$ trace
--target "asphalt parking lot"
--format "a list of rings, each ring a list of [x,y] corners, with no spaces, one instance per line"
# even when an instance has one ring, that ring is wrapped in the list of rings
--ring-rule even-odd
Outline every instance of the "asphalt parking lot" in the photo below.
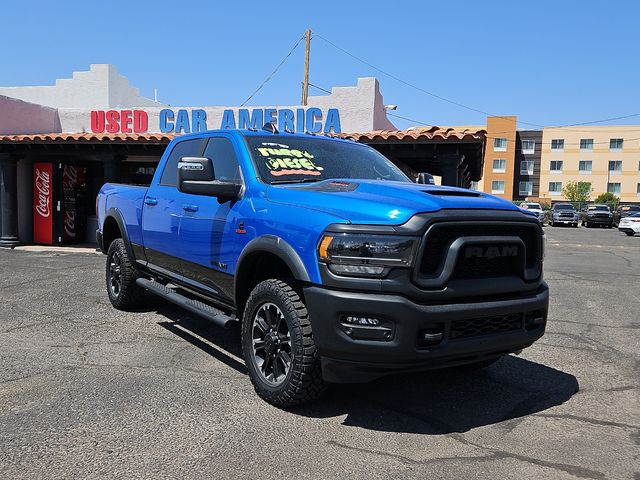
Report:
[[[111,308],[103,284],[104,256],[90,253],[63,254],[0,250],[0,479],[177,478],[371,478],[640,479],[640,236],[627,237],[616,230],[544,227],[548,238],[545,274],[551,288],[551,312],[546,336],[519,357],[509,356],[478,375],[444,371],[391,377],[366,385],[334,386],[320,402],[288,412],[271,407],[255,395],[244,370],[236,331],[222,331],[160,300],[145,311],[122,313]]]

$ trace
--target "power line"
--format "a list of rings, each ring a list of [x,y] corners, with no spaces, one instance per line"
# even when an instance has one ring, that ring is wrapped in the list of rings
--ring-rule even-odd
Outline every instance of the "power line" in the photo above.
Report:
[[[314,33],[314,37],[318,37],[336,49],[362,63],[388,77],[411,88],[443,101],[477,113],[489,116],[500,117],[480,109],[472,107],[429,91],[402,79],[370,63],[342,48],[318,33]],[[597,120],[557,126],[546,126],[534,123],[517,120],[517,123],[542,128],[561,128],[586,125],[630,118],[640,116],[640,112],[627,115]]]
[[[288,53],[283,59],[275,68],[271,73],[256,89],[240,106],[244,106],[251,98],[263,88],[265,84],[269,82],[276,73],[292,54],[296,49],[305,37],[304,34],[295,44]]]
[[[311,83],[308,84],[308,85],[318,90],[328,94],[331,94],[332,92],[328,90],[318,86]]]

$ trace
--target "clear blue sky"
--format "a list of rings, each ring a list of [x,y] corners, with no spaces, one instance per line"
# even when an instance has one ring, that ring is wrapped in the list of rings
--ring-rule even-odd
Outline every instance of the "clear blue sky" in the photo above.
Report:
[[[640,112],[640,2],[633,0],[604,2],[569,0],[518,2],[511,1],[401,2],[316,2],[246,1],[205,2],[119,1],[94,2],[54,1],[2,2],[0,37],[2,48],[0,86],[48,85],[94,63],[111,63],[147,96],[152,97],[154,86],[159,92],[159,100],[174,105],[239,105],[285,56],[307,27],[370,63],[428,91],[492,114],[514,114],[526,122],[547,125],[578,123]],[[430,124],[483,124],[484,115],[438,100],[387,77],[348,56],[317,37],[312,41],[310,82],[323,87],[354,85],[358,76],[377,76],[386,103],[399,105],[395,113]],[[303,43],[265,88],[252,100],[251,104],[299,104],[303,64]],[[640,124],[640,116],[612,123]],[[413,123],[393,119],[399,128]]]

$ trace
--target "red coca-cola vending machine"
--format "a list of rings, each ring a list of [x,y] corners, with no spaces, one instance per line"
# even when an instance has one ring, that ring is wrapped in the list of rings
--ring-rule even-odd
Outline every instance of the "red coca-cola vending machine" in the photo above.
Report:
[[[81,166],[59,163],[37,162],[33,164],[33,231],[34,243],[52,245],[79,243],[85,241],[85,232],[87,211],[86,192],[86,168]]]

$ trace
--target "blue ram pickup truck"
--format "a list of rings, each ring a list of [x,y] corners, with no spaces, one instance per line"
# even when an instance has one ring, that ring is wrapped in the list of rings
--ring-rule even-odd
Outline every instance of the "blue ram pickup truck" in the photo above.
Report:
[[[138,308],[152,292],[224,328],[239,325],[244,358],[255,390],[265,400],[281,408],[317,399],[328,382],[365,382],[391,373],[457,366],[482,368],[511,353],[518,353],[544,335],[548,308],[548,288],[543,279],[544,237],[539,220],[507,201],[475,191],[414,183],[388,159],[369,146],[346,140],[303,134],[282,134],[275,129],[258,131],[224,130],[180,136],[169,143],[149,188],[105,183],[98,196],[98,244],[106,256],[106,286],[111,303],[118,309]]]

